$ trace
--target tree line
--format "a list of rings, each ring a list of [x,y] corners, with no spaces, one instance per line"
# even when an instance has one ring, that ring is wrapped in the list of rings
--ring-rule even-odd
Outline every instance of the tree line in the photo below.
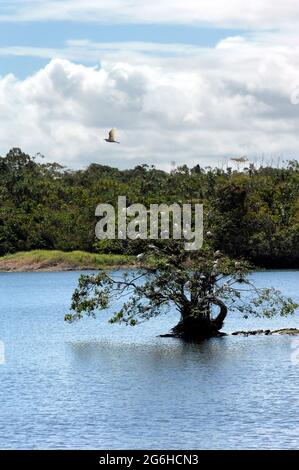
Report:
[[[100,203],[109,203],[116,206],[118,195],[126,195],[128,205],[139,202],[147,206],[153,203],[203,203],[205,230],[210,232],[212,246],[232,258],[243,258],[258,266],[269,267],[299,267],[299,162],[290,160],[284,168],[262,167],[257,168],[252,164],[240,171],[230,168],[224,169],[181,166],[168,173],[147,165],[139,165],[132,169],[122,170],[99,164],[92,164],[85,169],[70,170],[57,163],[46,163],[23,152],[16,147],[0,158],[0,255],[35,249],[81,250],[93,252],[139,254],[144,241],[96,241],[94,234],[96,206]]]

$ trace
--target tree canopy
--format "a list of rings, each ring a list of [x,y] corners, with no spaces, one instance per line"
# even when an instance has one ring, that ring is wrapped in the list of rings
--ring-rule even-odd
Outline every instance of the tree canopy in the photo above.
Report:
[[[35,249],[79,250],[134,254],[140,253],[143,249],[143,242],[117,241],[94,241],[95,207],[102,202],[116,204],[118,195],[126,195],[128,204],[139,202],[147,206],[152,203],[203,203],[205,228],[213,233],[211,244],[216,251],[219,247],[226,256],[234,258],[245,258],[258,266],[273,267],[299,267],[299,165],[297,161],[291,161],[283,168],[262,167],[256,168],[251,164],[241,172],[230,168],[224,170],[217,168],[203,168],[198,164],[192,168],[182,166],[168,173],[146,165],[141,165],[129,170],[121,170],[104,165],[92,164],[88,168],[75,171],[67,169],[56,163],[46,164],[38,157],[34,158],[15,148],[0,160],[0,255]]]
[[[166,241],[161,243],[149,244],[147,250],[139,260],[143,263],[139,270],[116,277],[109,273],[103,272],[93,275],[82,275],[72,298],[71,312],[64,317],[69,323],[80,319],[85,315],[95,317],[100,310],[114,307],[115,300],[120,300],[122,305],[110,319],[110,323],[121,322],[132,326],[168,311],[176,310],[180,315],[180,322],[172,329],[173,335],[187,339],[203,339],[220,335],[227,314],[237,311],[246,317],[250,315],[272,317],[276,315],[285,316],[293,313],[298,306],[290,298],[286,298],[278,291],[272,288],[257,288],[249,276],[249,267],[246,262],[234,261],[221,254],[219,250],[213,253],[210,247],[205,246],[201,251],[187,252],[180,241]],[[219,308],[218,312],[214,314],[213,307]]]

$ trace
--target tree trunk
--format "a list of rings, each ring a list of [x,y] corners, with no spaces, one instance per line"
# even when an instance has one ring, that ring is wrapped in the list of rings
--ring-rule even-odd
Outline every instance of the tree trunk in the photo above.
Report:
[[[172,330],[173,335],[188,340],[198,340],[209,339],[209,338],[222,336],[225,334],[220,332],[227,314],[227,307],[220,299],[214,298],[210,300],[210,302],[220,307],[220,311],[215,319],[211,319],[209,312],[202,312],[202,315],[198,312],[192,312],[192,308],[188,313],[186,311],[182,312],[182,317],[180,321]]]

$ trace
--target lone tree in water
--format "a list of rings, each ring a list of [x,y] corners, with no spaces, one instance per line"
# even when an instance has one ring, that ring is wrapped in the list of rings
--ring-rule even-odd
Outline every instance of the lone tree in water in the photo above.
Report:
[[[148,246],[145,252],[137,256],[138,270],[119,277],[102,272],[94,275],[81,275],[78,286],[73,295],[71,308],[73,312],[65,316],[65,320],[71,322],[80,319],[85,315],[95,317],[98,310],[107,309],[112,301],[124,299],[123,306],[110,318],[110,323],[124,323],[133,326],[139,323],[167,312],[171,309],[178,311],[180,315],[180,321],[172,330],[172,335],[185,339],[200,340],[222,335],[221,331],[227,314],[239,310],[247,319],[248,315],[272,317],[276,315],[285,316],[293,313],[297,306],[291,299],[283,297],[280,292],[272,288],[257,288],[250,279],[248,265],[244,262],[231,260],[221,255],[219,251],[213,252],[209,247],[197,252],[184,251],[181,241],[170,241]]]

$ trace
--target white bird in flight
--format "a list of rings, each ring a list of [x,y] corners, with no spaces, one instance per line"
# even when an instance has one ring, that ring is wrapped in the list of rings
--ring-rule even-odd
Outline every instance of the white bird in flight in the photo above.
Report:
[[[237,159],[237,157],[229,159],[237,163],[244,163],[248,161],[248,158],[244,156],[243,157],[239,157]]]
[[[115,143],[119,144],[121,143],[116,140],[116,129],[114,128],[112,128],[109,133],[109,137],[105,139],[104,140],[109,143]]]

